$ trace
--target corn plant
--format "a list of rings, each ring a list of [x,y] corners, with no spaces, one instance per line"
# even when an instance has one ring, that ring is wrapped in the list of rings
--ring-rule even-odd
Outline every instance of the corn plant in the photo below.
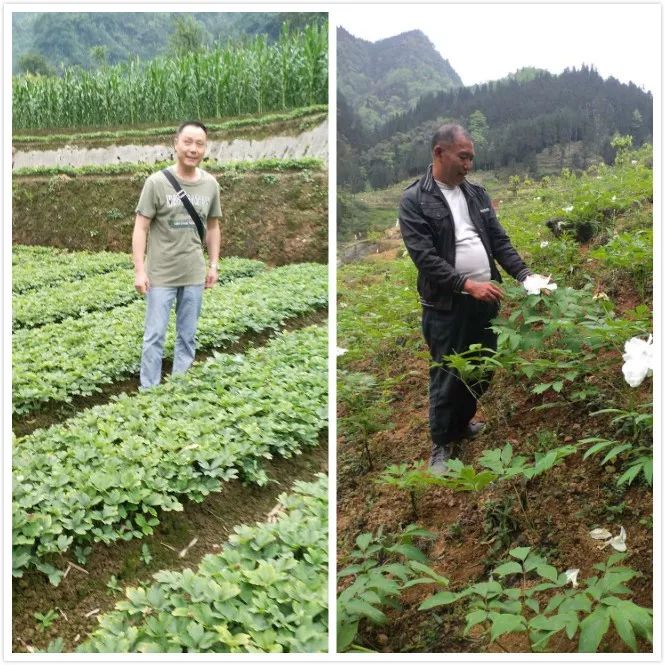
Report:
[[[310,25],[300,32],[282,31],[277,41],[270,45],[262,34],[242,43],[230,43],[204,52],[190,53],[174,58],[160,58],[144,63],[135,58],[121,64],[90,72],[76,67],[67,68],[62,76],[21,75],[12,78],[14,129],[129,124],[180,120],[185,117],[214,118],[288,109],[327,102],[327,26]]]

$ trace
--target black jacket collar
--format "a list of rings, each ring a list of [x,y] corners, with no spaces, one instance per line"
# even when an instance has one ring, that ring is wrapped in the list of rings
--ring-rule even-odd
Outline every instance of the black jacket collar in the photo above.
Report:
[[[432,164],[430,164],[420,182],[421,191],[422,190],[434,195],[444,197],[440,190],[433,177],[432,168]],[[467,199],[471,197],[475,199],[476,193],[471,184],[465,179],[460,183],[460,187]]]

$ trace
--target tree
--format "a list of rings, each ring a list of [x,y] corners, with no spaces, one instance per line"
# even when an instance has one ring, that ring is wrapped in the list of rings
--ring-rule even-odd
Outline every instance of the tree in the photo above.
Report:
[[[202,51],[205,47],[205,34],[203,28],[195,19],[188,15],[178,15],[173,18],[173,31],[169,39],[169,44],[171,52],[177,56],[181,56]]]
[[[18,69],[19,73],[27,73],[43,75],[47,76],[55,73],[54,69],[43,55],[34,52],[30,52],[21,56],[18,61]]]
[[[483,149],[487,143],[487,136],[489,128],[485,115],[479,110],[476,110],[469,115],[468,125],[468,129],[476,148]]]
[[[95,45],[90,50],[90,55],[91,59],[95,62],[98,67],[101,67],[107,64],[108,51],[106,46],[100,45]]]

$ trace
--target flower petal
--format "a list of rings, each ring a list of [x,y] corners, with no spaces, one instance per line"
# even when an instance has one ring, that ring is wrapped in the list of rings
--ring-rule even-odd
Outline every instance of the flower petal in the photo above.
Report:
[[[573,587],[573,588],[577,588],[579,585],[577,581],[577,577],[581,569],[572,569],[572,568],[565,571],[564,573],[566,577],[566,582],[571,582]]]
[[[591,538],[599,540],[604,540],[612,537],[611,532],[606,529],[602,528],[597,528],[590,531],[589,534]]]

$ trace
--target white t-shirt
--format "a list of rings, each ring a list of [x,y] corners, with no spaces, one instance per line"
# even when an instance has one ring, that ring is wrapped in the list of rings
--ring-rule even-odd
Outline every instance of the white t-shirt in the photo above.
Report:
[[[439,181],[435,180],[449,205],[454,222],[456,247],[455,268],[460,273],[475,281],[488,282],[491,278],[491,271],[488,257],[479,235],[470,218],[467,203],[460,186],[451,187]]]

